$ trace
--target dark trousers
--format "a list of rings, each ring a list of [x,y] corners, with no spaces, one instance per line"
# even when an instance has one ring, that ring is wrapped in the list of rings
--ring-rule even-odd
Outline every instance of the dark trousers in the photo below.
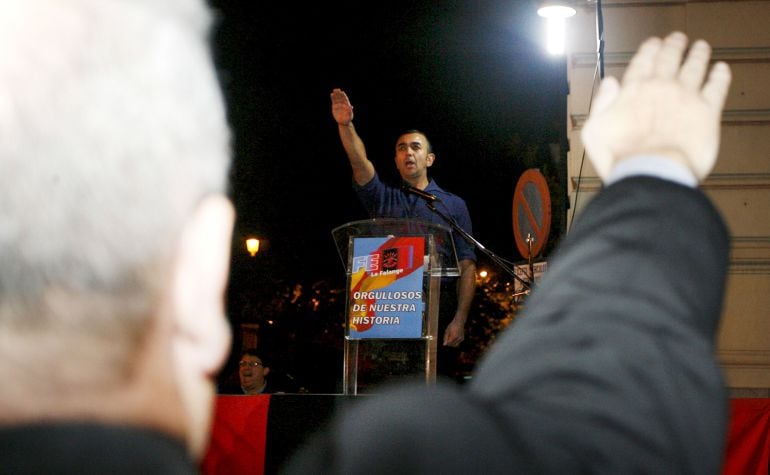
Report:
[[[450,379],[455,381],[459,378],[458,371],[458,367],[460,350],[456,347],[449,347],[443,345],[445,330],[454,317],[457,306],[457,279],[443,279],[441,285],[439,304],[439,313],[437,351],[437,376]]]

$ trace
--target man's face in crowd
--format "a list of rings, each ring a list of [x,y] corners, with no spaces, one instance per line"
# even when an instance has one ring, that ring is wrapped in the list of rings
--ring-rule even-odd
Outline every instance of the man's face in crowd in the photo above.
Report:
[[[265,383],[266,379],[265,379],[271,369],[264,366],[260,358],[253,355],[244,355],[241,359],[239,365],[239,374],[242,389],[247,392],[260,390]]]

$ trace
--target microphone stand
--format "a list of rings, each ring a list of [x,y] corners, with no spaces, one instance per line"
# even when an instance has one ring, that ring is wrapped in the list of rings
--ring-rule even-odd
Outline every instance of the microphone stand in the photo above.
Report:
[[[528,294],[532,288],[532,283],[526,281],[517,275],[514,269],[508,263],[488,249],[464,230],[459,225],[452,217],[438,210],[433,200],[426,200],[426,204],[429,209],[438,215],[452,227],[452,229],[462,236],[467,241],[473,245],[515,279],[521,283],[524,288],[523,292],[515,293],[514,296]]]

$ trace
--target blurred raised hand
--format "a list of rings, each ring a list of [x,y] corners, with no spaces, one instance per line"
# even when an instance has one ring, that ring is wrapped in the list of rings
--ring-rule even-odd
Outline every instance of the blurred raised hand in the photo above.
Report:
[[[700,182],[713,170],[718,153],[721,115],[731,78],[730,66],[720,61],[708,70],[711,47],[703,40],[694,41],[683,62],[688,40],[684,33],[674,32],[664,39],[650,38],[644,42],[629,64],[621,84],[611,76],[602,81],[589,117],[582,131],[584,146],[600,178],[604,181],[616,163],[630,157],[644,155],[655,155],[671,159],[688,167]]]

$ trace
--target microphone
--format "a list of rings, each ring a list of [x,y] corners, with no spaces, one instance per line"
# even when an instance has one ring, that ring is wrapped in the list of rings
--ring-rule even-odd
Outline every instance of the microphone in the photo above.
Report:
[[[432,194],[409,185],[406,183],[402,183],[401,188],[404,192],[416,195],[429,202],[440,201],[436,196]]]

